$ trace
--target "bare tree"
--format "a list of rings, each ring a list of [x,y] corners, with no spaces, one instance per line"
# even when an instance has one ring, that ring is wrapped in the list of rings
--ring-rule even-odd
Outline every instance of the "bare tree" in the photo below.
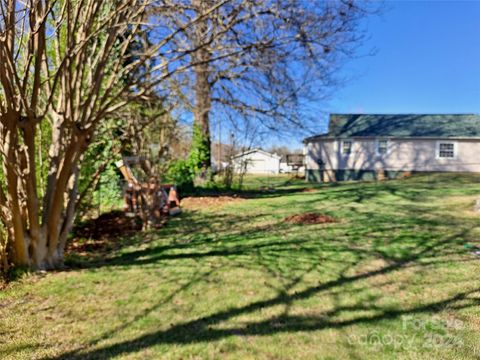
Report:
[[[210,116],[215,115],[218,122],[220,117],[230,121],[230,126],[244,128],[244,122],[256,122],[269,131],[295,127],[306,127],[313,117],[304,110],[314,102],[325,99],[337,84],[338,79],[336,75],[343,60],[352,56],[363,37],[359,21],[373,10],[368,3],[350,0],[334,1],[270,0],[231,0],[206,15],[214,0],[164,0],[161,6],[171,6],[171,15],[161,19],[166,22],[159,25],[181,28],[195,16],[200,16],[201,20],[185,30],[175,41],[175,47],[189,54],[181,60],[195,63],[190,72],[184,72],[175,77],[175,85],[168,88],[179,90],[179,96],[185,106],[194,116],[194,126],[205,138],[201,146],[207,147],[205,156],[201,158],[203,171],[210,166]]]
[[[365,13],[352,1],[310,3],[292,0],[155,0],[155,11],[150,13],[154,0],[0,0],[0,154],[2,165],[0,176],[0,218],[4,229],[0,234],[0,254],[3,264],[7,255],[14,264],[40,268],[53,268],[61,265],[67,237],[73,223],[78,204],[78,180],[83,156],[101,122],[135,99],[144,98],[153,93],[163,97],[164,105],[175,94],[195,115],[197,127],[208,145],[208,157],[202,157],[204,170],[210,166],[209,144],[210,140],[209,118],[212,110],[227,109],[232,119],[238,114],[247,120],[252,114],[265,127],[278,128],[281,123],[302,124],[297,107],[312,84],[329,85],[337,59],[343,52],[346,56],[356,42],[357,20]],[[145,39],[146,20],[150,18],[157,24],[152,41],[146,46],[131,46]],[[193,96],[186,90],[194,88]]]
[[[8,256],[13,264],[39,268],[54,268],[62,265],[67,237],[73,223],[78,202],[78,180],[82,157],[101,122],[135,99],[144,97],[155,86],[176,72],[188,68],[175,64],[184,54],[172,55],[170,43],[189,23],[184,23],[182,29],[172,28],[165,32],[155,45],[132,53],[132,44],[142,37],[151,2],[146,0],[84,0],[80,1],[58,0],[0,0],[0,154],[2,165],[0,177],[0,217],[5,233],[0,242],[8,250]],[[150,70],[150,75],[128,76],[138,72],[150,59],[154,62]],[[44,168],[47,173],[46,180],[41,176]],[[7,252],[0,250],[3,262]],[[210,11],[222,5],[221,0]],[[48,144],[48,153],[41,150]],[[191,22],[202,20],[196,16]]]
[[[123,67],[127,46],[140,30],[146,9],[146,2],[136,0],[106,1],[87,0],[82,2],[37,0],[25,1],[5,0],[0,3],[0,82],[0,131],[4,186],[0,189],[1,219],[8,231],[8,238],[13,250],[12,259],[15,264],[37,267],[55,267],[62,263],[65,243],[73,222],[76,204],[79,164],[98,123],[108,115],[126,103],[127,99],[122,99],[123,95],[132,84],[123,84],[119,81],[124,74],[138,66],[139,61]],[[45,126],[51,135],[48,162],[49,170],[42,199],[39,195],[37,137],[38,129]],[[129,35],[121,39],[128,29]]]

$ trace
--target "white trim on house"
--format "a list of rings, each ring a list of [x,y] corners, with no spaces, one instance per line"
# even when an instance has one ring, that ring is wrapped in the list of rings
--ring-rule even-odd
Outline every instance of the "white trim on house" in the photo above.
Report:
[[[349,156],[352,154],[353,150],[353,143],[354,143],[352,139],[344,139],[340,140],[340,154],[344,156]],[[345,142],[349,142],[350,143],[349,152],[347,153],[344,152],[344,144]]]
[[[458,143],[457,141],[445,140],[438,140],[436,143],[436,153],[435,155],[436,159],[443,160],[454,160],[458,158]],[[445,157],[440,156],[440,145],[443,144],[452,144],[453,146],[453,157]]]
[[[385,156],[389,154],[390,150],[390,143],[389,139],[385,138],[379,138],[375,139],[375,152],[377,156]],[[380,153],[379,148],[380,150],[380,142],[386,142],[386,149],[385,153]]]

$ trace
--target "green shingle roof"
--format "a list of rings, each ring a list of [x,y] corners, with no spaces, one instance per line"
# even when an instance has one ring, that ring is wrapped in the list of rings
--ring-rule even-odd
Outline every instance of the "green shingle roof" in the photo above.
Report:
[[[459,138],[480,137],[480,115],[472,114],[445,114],[439,115],[425,114],[331,114],[328,133],[317,136],[320,137],[336,137],[340,138],[355,137],[412,137]]]

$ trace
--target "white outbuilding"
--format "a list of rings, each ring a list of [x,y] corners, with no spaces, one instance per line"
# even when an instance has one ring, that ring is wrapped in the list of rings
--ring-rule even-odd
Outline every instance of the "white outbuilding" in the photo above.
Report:
[[[240,173],[242,172],[246,174],[279,174],[280,170],[280,162],[281,156],[276,154],[272,154],[261,149],[253,149],[242,152],[233,156],[233,164],[236,172]]]

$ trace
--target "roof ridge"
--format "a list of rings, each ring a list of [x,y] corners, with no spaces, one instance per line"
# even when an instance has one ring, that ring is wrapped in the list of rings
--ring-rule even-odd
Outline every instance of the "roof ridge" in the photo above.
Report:
[[[432,137],[441,138],[464,137],[469,138],[480,137],[480,115],[476,114],[336,114],[332,113],[330,116],[328,131],[325,135],[333,137],[377,137],[381,136],[388,137]]]
[[[364,115],[369,116],[379,116],[394,115],[399,116],[412,115],[433,116],[463,116],[467,115],[480,116],[480,113],[331,113],[328,115],[346,115],[353,116],[351,115],[360,116]]]

